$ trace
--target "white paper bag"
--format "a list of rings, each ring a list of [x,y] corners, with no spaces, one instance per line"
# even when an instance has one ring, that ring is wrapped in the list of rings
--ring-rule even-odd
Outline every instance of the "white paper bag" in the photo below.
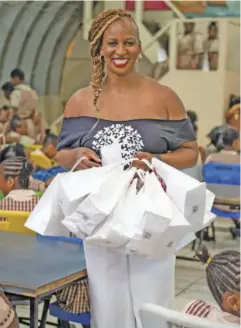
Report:
[[[78,206],[74,214],[74,220],[76,221],[78,216],[78,229],[81,229],[81,234],[88,236],[92,234],[96,227],[100,225],[107,217],[112,211],[116,205],[120,198],[123,193],[128,187],[130,183],[134,176],[136,169],[132,168],[128,170],[124,170],[122,165],[118,165],[115,169],[111,170],[105,177],[104,181],[100,184],[98,188],[89,194]],[[66,225],[67,220],[72,221],[71,216],[66,217],[62,224]]]
[[[205,211],[206,201],[206,183],[201,183],[195,179],[180,171],[154,158],[152,161],[153,166],[156,168],[158,174],[162,177],[166,184],[167,188],[167,194],[173,201],[177,206],[188,222],[192,225],[195,231],[197,226],[200,226],[200,224],[203,220]]]
[[[91,168],[86,170],[82,170],[75,172],[69,172],[62,175],[59,182],[59,186],[60,204],[62,209],[65,216],[67,216],[71,214],[75,211],[77,207],[90,192],[98,188],[100,184],[104,181],[107,173],[113,169],[116,165],[110,165],[102,167],[96,168]]]
[[[59,173],[53,180],[50,184],[30,215],[28,219],[25,224],[26,227],[42,235],[68,236],[69,236],[69,231],[62,225],[61,221],[64,217],[59,201],[59,182],[61,178],[65,173]]]
[[[154,259],[165,260],[167,259],[176,253],[178,247],[187,234],[191,233],[191,226],[184,217],[183,215],[173,202],[173,218],[170,224],[164,232],[159,233],[159,231],[149,230],[145,228],[142,234],[138,237],[134,238],[128,243],[126,247],[127,251],[131,253],[143,255],[149,258]]]
[[[144,224],[147,230],[159,231],[160,233],[166,229],[169,225],[173,217],[173,203],[168,196],[164,190],[159,180],[154,172],[151,173],[147,172],[144,183],[144,190],[146,197],[145,211],[143,217]]]
[[[135,234],[139,221],[142,217],[144,212],[145,204],[143,189],[141,189],[137,194],[137,178],[132,183],[128,188],[122,195],[117,205],[103,225],[91,236],[86,239],[86,242],[93,245],[103,246],[113,248],[124,246],[130,239]]]

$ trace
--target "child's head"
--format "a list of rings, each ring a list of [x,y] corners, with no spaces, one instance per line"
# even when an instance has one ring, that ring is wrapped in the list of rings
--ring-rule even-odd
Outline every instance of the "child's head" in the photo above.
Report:
[[[233,147],[237,147],[237,142],[239,139],[239,133],[238,131],[227,124],[213,128],[210,132],[207,137],[210,139],[211,144],[215,146],[218,150],[227,149],[232,149]]]
[[[206,272],[208,285],[213,296],[223,311],[230,313],[236,316],[240,316],[240,252],[231,250],[219,253],[212,258],[209,254],[207,248],[204,246],[196,253],[198,258],[204,263],[207,264]]]
[[[4,160],[0,165],[0,190],[2,191],[5,196],[10,192],[13,190],[18,189],[27,189],[29,185],[29,179],[33,169],[33,167],[25,158],[21,157],[14,157]]]
[[[58,138],[58,137],[50,132],[50,130],[46,130],[46,136],[43,142],[43,151],[46,156],[51,159],[54,159],[57,153],[56,146],[57,148]]]
[[[24,149],[24,148],[21,144],[17,144],[13,146],[9,146],[5,147],[1,152],[0,150],[0,163],[5,160],[14,157],[21,157],[25,158],[26,156]]]
[[[223,132],[222,136],[222,140],[224,149],[230,150],[234,149],[232,150],[240,151],[240,139],[239,131],[235,129],[230,126]]]
[[[20,118],[20,117],[16,115],[14,116],[13,116],[10,122],[10,126],[11,130],[16,132],[20,134],[21,135],[28,135],[27,125],[26,121]]]

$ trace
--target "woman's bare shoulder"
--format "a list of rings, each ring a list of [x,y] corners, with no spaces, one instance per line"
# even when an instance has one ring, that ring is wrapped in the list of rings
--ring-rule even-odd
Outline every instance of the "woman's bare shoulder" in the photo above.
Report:
[[[165,85],[162,85],[155,81],[151,79],[149,79],[149,83],[151,92],[152,93],[152,97],[157,100],[157,104],[163,104],[170,120],[176,120],[183,119],[187,117],[185,108],[181,100],[175,91],[173,90],[169,87]],[[162,111],[163,109],[160,105],[160,110]]]
[[[92,98],[93,97],[92,88],[90,86],[80,89],[74,93],[68,101],[65,107],[65,111],[64,114],[65,118],[75,117],[84,116],[88,116],[89,108],[91,104]]]

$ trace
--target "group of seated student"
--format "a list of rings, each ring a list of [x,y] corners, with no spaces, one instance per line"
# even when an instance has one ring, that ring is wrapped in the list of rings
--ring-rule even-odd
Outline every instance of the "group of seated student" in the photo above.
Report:
[[[42,118],[39,114],[35,114],[31,120],[34,125],[34,128],[29,124],[30,120],[25,119],[21,118],[17,115],[13,115],[11,108],[7,106],[3,106],[0,110],[0,144],[7,143],[18,142],[24,145],[30,145],[37,144],[41,143],[45,136],[45,134],[42,140],[40,131],[44,123]]]
[[[220,126],[215,127],[211,130],[207,136],[209,140],[208,146],[204,147],[199,147],[199,158],[197,166],[198,166],[199,172],[198,176],[193,176],[198,179],[203,179],[202,173],[203,165],[211,162],[231,164],[240,164],[240,133],[238,129],[228,124],[225,124]],[[217,209],[226,212],[240,212],[240,198],[229,200],[223,199],[216,196],[215,201],[213,206]],[[187,114],[193,126],[193,128],[197,136],[198,128],[198,117],[196,113],[192,111],[187,111]],[[234,239],[235,238],[240,228],[240,220],[234,219],[236,220],[232,220],[235,226],[230,228],[231,233]],[[204,228],[203,239],[206,241],[210,241],[214,238],[209,236],[209,228]],[[198,238],[201,233],[197,233]]]

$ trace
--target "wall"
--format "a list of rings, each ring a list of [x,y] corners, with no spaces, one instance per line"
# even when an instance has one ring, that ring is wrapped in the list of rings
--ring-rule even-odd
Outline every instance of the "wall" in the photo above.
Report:
[[[71,54],[66,59],[63,76],[60,96],[62,101],[65,102],[70,98],[73,93],[79,89],[88,85],[90,80],[91,74],[91,59],[89,53],[89,44],[87,40],[83,40],[82,33],[81,29],[77,34],[73,41],[73,46]]]
[[[224,102],[224,98],[223,98],[225,87],[224,81],[225,77],[222,72],[210,72],[188,71],[176,71],[178,70],[169,72],[162,78],[161,83],[170,87],[178,94],[185,106],[186,110],[191,110],[196,112],[199,119],[198,123],[199,129],[198,136],[198,140],[201,145],[206,145],[207,141],[206,136],[211,129],[215,126],[223,124]]]

